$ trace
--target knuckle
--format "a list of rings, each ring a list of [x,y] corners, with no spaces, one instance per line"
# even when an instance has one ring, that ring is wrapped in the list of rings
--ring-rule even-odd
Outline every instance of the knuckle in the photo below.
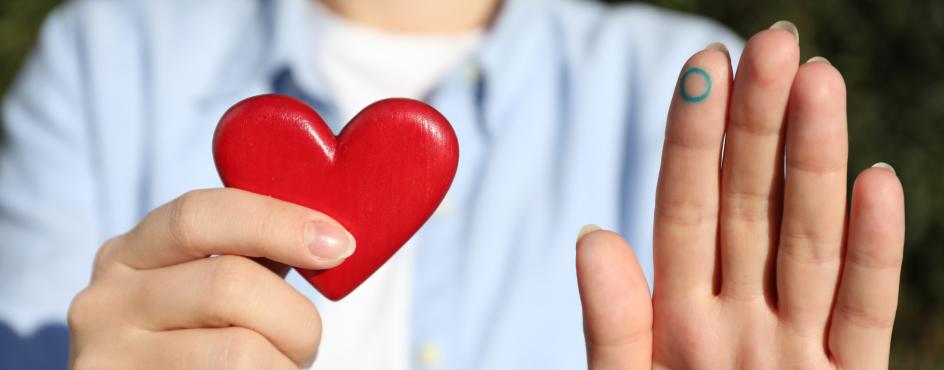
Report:
[[[900,268],[903,258],[901,254],[891,253],[887,251],[883,251],[879,248],[867,248],[860,246],[850,246],[846,253],[846,259],[847,263],[863,268],[873,270],[887,270]]]
[[[271,354],[267,352],[269,345],[267,340],[259,334],[247,329],[233,328],[227,335],[223,345],[221,359],[222,368],[227,369],[239,370],[244,369],[260,369],[267,368],[270,364],[270,358]]]
[[[108,240],[102,244],[94,256],[92,272],[92,280],[95,280],[104,274],[108,269],[113,259],[113,255],[117,245],[121,243],[122,236],[118,236]]]
[[[770,137],[780,135],[783,128],[782,122],[770,114],[772,110],[760,104],[737,104],[731,106],[731,118],[729,124],[730,128],[749,135],[757,137]]]
[[[260,205],[259,208],[254,210],[254,213],[260,216],[254,219],[253,227],[258,231],[258,235],[277,236],[279,240],[296,245],[304,244],[305,230],[308,221],[312,219],[311,215],[307,211],[293,205],[280,202],[266,202]],[[273,248],[274,243],[259,243],[258,247],[265,253],[274,253]]]
[[[244,301],[249,288],[253,282],[253,276],[260,266],[246,258],[239,256],[224,255],[213,258],[214,262],[208,278],[208,293],[206,297],[215,307],[226,307],[231,306],[231,303]]]
[[[298,345],[303,355],[303,362],[306,364],[313,362],[318,348],[319,347],[322,334],[322,324],[320,315],[314,304],[306,298],[303,298],[306,307],[304,315],[300,322],[300,337],[298,341]]]
[[[863,328],[874,329],[886,329],[890,330],[894,324],[894,314],[882,314],[877,312],[873,309],[851,302],[845,302],[837,305],[837,314],[852,324]]]
[[[845,158],[839,157],[834,157],[827,154],[823,154],[824,150],[815,148],[833,148],[838,147],[843,144],[837,143],[833,136],[824,138],[813,138],[807,142],[814,148],[805,153],[794,153],[788,158],[787,165],[790,171],[798,171],[819,176],[831,176],[836,177],[845,175],[847,163]]]
[[[271,255],[276,253],[275,248],[273,246],[272,237],[284,235],[293,235],[288,232],[294,223],[284,222],[288,219],[275,210],[268,209],[262,210],[258,213],[261,217],[259,217],[255,220],[253,228],[255,229],[253,234],[261,236],[270,236],[262,240],[268,239],[267,242],[257,243],[255,247],[261,255]]]
[[[779,251],[786,257],[798,262],[815,265],[833,264],[838,265],[841,259],[841,255],[842,235],[836,235],[829,236],[825,235],[820,235],[815,232],[805,232],[797,230],[786,229],[781,231],[781,237]]]
[[[76,295],[70,303],[67,313],[67,324],[72,332],[79,333],[84,332],[86,328],[90,327],[95,319],[95,307],[98,300],[92,287],[87,287]]]
[[[200,210],[206,190],[196,190],[185,193],[173,201],[170,205],[170,213],[168,219],[168,232],[172,239],[180,245],[190,245],[190,242],[193,238]]]
[[[727,191],[723,198],[722,214],[725,219],[729,220],[738,221],[749,224],[755,224],[767,222],[771,214],[776,214],[778,205],[770,201],[770,194],[746,191]]]
[[[92,355],[83,352],[81,353],[76,353],[70,362],[71,362],[69,369],[74,370],[94,370],[110,368],[113,365],[101,358],[103,356]]]
[[[700,199],[669,199],[673,197],[664,197],[657,205],[655,211],[655,216],[660,222],[664,222],[685,228],[694,227],[716,222],[718,205],[710,201],[704,201]]]

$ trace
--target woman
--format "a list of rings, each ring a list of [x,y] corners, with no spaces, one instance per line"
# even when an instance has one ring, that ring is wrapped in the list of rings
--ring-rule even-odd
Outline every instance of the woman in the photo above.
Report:
[[[317,368],[562,369],[665,368],[886,367],[903,237],[902,193],[895,174],[884,167],[863,171],[853,193],[850,219],[845,218],[846,138],[844,90],[840,74],[821,58],[799,65],[798,31],[784,21],[750,39],[742,54],[738,37],[711,21],[639,5],[616,7],[571,1],[481,0],[162,2],[100,0],[70,3],[49,18],[38,47],[3,107],[8,141],[0,157],[0,225],[3,259],[0,316],[22,333],[69,315],[72,368],[300,368],[313,364]],[[282,281],[288,266],[322,270],[340,264],[357,246],[337,223],[319,212],[244,192],[219,188],[208,145],[217,119],[234,101],[263,92],[290,94],[309,102],[336,130],[365,104],[390,95],[424,99],[441,111],[455,127],[461,147],[459,173],[442,207],[407,246],[351,296],[338,303],[327,303],[294,274]],[[622,233],[634,249],[612,233],[586,228],[577,246],[577,278],[574,273],[574,232],[589,221]],[[725,44],[741,62],[735,78]],[[265,267],[246,257],[263,257],[278,263]],[[654,283],[651,301],[644,276]]]

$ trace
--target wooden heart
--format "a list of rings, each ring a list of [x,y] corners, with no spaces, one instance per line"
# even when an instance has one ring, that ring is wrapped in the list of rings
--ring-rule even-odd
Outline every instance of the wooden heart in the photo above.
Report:
[[[356,238],[357,248],[353,255],[337,267],[322,271],[298,270],[308,281],[327,298],[337,300],[343,298],[363,282],[381,266],[427,221],[447,193],[456,172],[458,161],[458,141],[450,124],[439,112],[424,103],[408,99],[387,99],[371,104],[354,117],[336,137],[316,112],[298,99],[280,95],[261,95],[238,102],[223,115],[215,132],[213,150],[217,169],[225,185],[295,203],[327,214],[342,224]]]

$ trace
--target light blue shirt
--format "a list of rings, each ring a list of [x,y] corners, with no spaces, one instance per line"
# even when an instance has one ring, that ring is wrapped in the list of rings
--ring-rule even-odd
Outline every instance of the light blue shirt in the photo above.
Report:
[[[652,280],[652,219],[666,113],[681,66],[687,57],[715,41],[725,42],[735,56],[740,54],[741,39],[713,21],[640,5],[612,7],[590,2],[507,0],[479,52],[443,80],[427,100],[451,120],[460,141],[459,169],[450,193],[451,214],[431,219],[417,235],[411,330],[413,346],[435,341],[444,355],[438,369],[576,369],[586,367],[579,296],[576,287],[574,239],[581,226],[591,222],[624,234]],[[6,141],[0,152],[0,368],[59,368],[66,361],[64,318],[71,298],[87,285],[95,251],[104,240],[132,228],[148,211],[192,189],[221,186],[211,158],[211,135],[222,112],[240,99],[269,91],[298,96],[313,105],[337,131],[340,127],[332,100],[313,65],[304,0],[90,0],[70,2],[52,14],[43,28],[39,42],[5,100],[2,110]],[[301,282],[299,290],[320,301],[314,290]]]

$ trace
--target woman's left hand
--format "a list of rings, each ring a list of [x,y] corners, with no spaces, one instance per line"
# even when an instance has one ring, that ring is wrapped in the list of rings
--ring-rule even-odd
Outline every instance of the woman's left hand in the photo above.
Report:
[[[732,79],[730,61],[725,49],[715,46],[695,54],[684,66],[669,115],[655,211],[653,296],[650,301],[648,287],[629,246],[616,233],[591,231],[578,240],[577,269],[584,312],[586,343],[591,370],[642,369],[887,369],[897,300],[904,239],[904,204],[902,187],[892,168],[880,164],[859,173],[851,195],[851,210],[847,212],[847,131],[844,81],[838,70],[822,58],[799,64],[799,48],[793,24],[780,22],[751,38],[744,51],[736,77]]]

